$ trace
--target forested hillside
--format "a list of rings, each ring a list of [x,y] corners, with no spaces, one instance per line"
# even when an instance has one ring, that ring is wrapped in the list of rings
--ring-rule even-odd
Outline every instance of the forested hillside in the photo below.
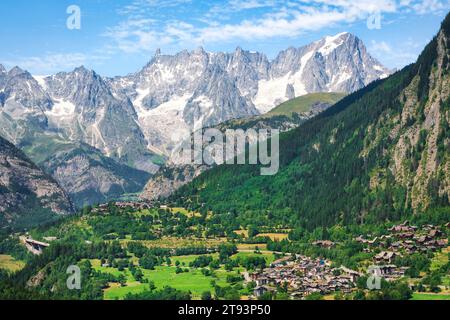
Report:
[[[322,112],[341,99],[346,95],[342,93],[313,93],[307,95],[295,98],[281,104],[268,113],[249,118],[235,119],[224,122],[213,127],[224,133],[229,129],[240,129],[244,130],[253,129],[276,128],[282,132],[294,129],[309,119]],[[160,198],[166,198],[183,185],[189,183],[193,179],[211,167],[207,165],[181,165],[168,162],[166,165],[162,166],[159,170],[148,182],[140,197],[146,200],[154,200]]]
[[[216,219],[224,221],[234,217],[243,225],[249,223],[266,224],[271,223],[310,228],[338,223],[346,224],[397,220],[406,216],[432,211],[439,215],[448,215],[450,190],[449,157],[450,79],[449,61],[450,48],[450,16],[446,17],[438,34],[426,47],[415,64],[410,65],[386,79],[378,81],[345,98],[317,117],[307,122],[297,129],[284,134],[280,137],[280,170],[276,176],[260,176],[259,166],[219,166],[205,173],[183,188],[172,198],[175,203],[192,208],[205,206],[218,214]]]

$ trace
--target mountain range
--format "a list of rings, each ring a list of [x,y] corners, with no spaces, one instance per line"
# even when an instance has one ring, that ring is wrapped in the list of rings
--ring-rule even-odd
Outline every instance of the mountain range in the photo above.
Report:
[[[267,112],[284,101],[312,92],[353,92],[378,79],[388,76],[390,71],[369,55],[362,41],[350,33],[342,33],[334,36],[327,37],[300,48],[288,48],[271,61],[263,54],[236,49],[234,53],[209,53],[200,48],[191,52],[183,51],[175,55],[164,55],[159,51],[141,71],[122,77],[107,78],[83,67],[49,76],[34,76],[18,67],[7,70],[0,65],[0,134],[24,151],[28,157],[56,179],[72,198],[77,207],[110,200],[127,193],[139,192],[153,173],[171,157],[173,148],[194,130],[207,126],[212,126],[231,119],[253,117]]]
[[[212,168],[178,190],[171,198],[172,204],[194,210],[213,211],[216,224],[232,220],[236,226],[255,225],[293,225],[298,231],[336,225],[380,223],[384,221],[396,221],[416,215],[424,215],[430,222],[440,217],[444,222],[449,219],[450,179],[449,161],[450,157],[450,15],[448,15],[436,37],[426,46],[417,61],[383,80],[376,81],[346,97],[322,113],[280,136],[280,171],[274,176],[261,176],[259,166],[251,165],[241,166],[223,165]]]

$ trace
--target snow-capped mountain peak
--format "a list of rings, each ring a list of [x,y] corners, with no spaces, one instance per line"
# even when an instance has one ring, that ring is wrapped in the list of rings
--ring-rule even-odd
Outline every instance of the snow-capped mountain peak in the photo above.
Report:
[[[263,53],[248,51],[240,47],[229,53],[222,52],[212,53],[200,48],[191,51],[185,50],[173,55],[164,54],[158,49],[148,63],[139,71],[124,77],[106,78],[83,66],[68,72],[61,72],[48,76],[34,76],[16,66],[8,71],[0,65],[0,134],[17,145],[32,146],[30,155],[43,162],[49,171],[82,203],[87,199],[98,199],[121,192],[134,192],[143,179],[142,170],[153,174],[158,168],[157,164],[163,159],[155,154],[170,158],[173,148],[190,135],[191,131],[206,126],[211,126],[232,119],[254,116],[268,111],[284,101],[307,93],[335,91],[352,92],[379,78],[385,77],[391,72],[369,55],[361,40],[349,33],[340,33],[298,48],[292,47],[280,52],[271,62]],[[129,173],[135,183],[127,184]],[[83,178],[73,179],[74,174]]]
[[[333,36],[329,36],[300,48],[290,48],[281,52],[271,64],[269,76],[260,80],[258,84],[258,92],[252,100],[259,111],[263,113],[269,111],[273,106],[285,101],[292,97],[314,92],[352,92],[377,79],[385,77],[391,73],[390,69],[385,68],[375,59],[369,55],[362,41],[351,33],[345,32]]]
[[[385,77],[391,72],[369,55],[362,41],[350,33],[345,32],[329,36],[299,48],[292,47],[280,52],[271,62],[263,53],[247,51],[238,46],[232,53],[209,53],[201,47],[191,51],[185,50],[173,55],[164,54],[157,50],[151,60],[139,71],[124,77],[103,78],[94,71],[81,66],[70,72],[62,72],[46,77],[33,76],[16,66],[8,72],[0,65],[0,102],[4,111],[14,118],[26,114],[28,109],[52,130],[56,130],[65,138],[86,143],[100,150],[108,156],[119,158],[129,157],[134,144],[141,149],[135,159],[149,150],[168,155],[183,134],[199,126],[210,126],[231,119],[263,114],[286,100],[312,92],[352,92],[379,78]]]
[[[346,32],[342,32],[334,36],[327,36],[318,43],[323,43],[319,49],[318,50],[321,54],[325,56],[329,54],[334,51],[334,50],[345,42],[345,37],[352,36],[350,33]]]
[[[7,73],[5,68],[4,72],[0,72],[1,77],[0,80],[0,92],[2,92],[0,99],[0,107],[3,107],[3,111],[21,118],[25,117],[27,113],[41,114],[45,110],[51,108],[52,102],[49,96],[32,76],[30,73],[16,66],[9,70]]]

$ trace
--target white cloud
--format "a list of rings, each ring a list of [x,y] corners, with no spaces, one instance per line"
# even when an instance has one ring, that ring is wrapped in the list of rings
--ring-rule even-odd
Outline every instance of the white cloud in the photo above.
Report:
[[[128,15],[128,19],[114,27],[110,28],[106,34],[115,44],[118,49],[125,52],[150,52],[161,46],[170,45],[176,45],[182,47],[187,45],[236,41],[242,40],[255,41],[280,37],[296,37],[307,32],[314,31],[335,25],[366,20],[372,13],[392,13],[413,12],[417,14],[434,13],[450,7],[450,0],[361,0],[357,1],[341,0],[315,0],[293,1],[263,0],[229,0],[224,4],[219,5],[215,4],[200,16],[188,16],[186,20],[162,18],[152,14],[144,15],[153,11],[156,5],[164,7],[170,6],[175,7],[190,0],[136,0],[132,5],[125,8]],[[249,12],[261,8],[265,9],[256,15],[233,15],[238,12],[243,11]],[[229,14],[234,19],[227,19]]]
[[[448,6],[450,2],[448,0],[446,5],[445,2],[447,1],[431,0],[423,0],[413,4],[412,5],[413,10],[418,14],[422,14],[421,15],[429,13],[436,13],[444,11],[447,7],[448,10]]]
[[[324,11],[313,9],[306,12],[297,12],[290,14],[288,18],[285,12],[280,12],[266,16],[260,19],[254,20],[245,20],[237,24],[225,24],[217,26],[210,26],[196,30],[196,38],[201,41],[207,41],[211,42],[226,41],[237,39],[252,40],[273,38],[276,37],[294,37],[299,35],[306,31],[317,30],[344,20],[348,18],[346,13],[335,10]]]

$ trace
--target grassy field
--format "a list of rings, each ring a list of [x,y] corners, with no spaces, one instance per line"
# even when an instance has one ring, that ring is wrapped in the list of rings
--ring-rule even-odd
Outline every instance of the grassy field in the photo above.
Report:
[[[221,239],[215,238],[189,238],[167,237],[162,237],[164,238],[153,240],[137,240],[144,245],[149,248],[159,247],[164,248],[171,248],[190,247],[195,246],[214,247],[219,245],[219,244],[227,242],[226,238]],[[125,239],[120,240],[121,244],[125,244],[134,240]]]
[[[444,265],[448,263],[449,259],[450,247],[447,247],[440,252],[436,253],[431,262],[430,269],[432,271],[436,270],[440,268]],[[446,275],[442,280],[444,286],[449,287],[450,285],[450,275]]]
[[[288,238],[288,232],[291,230],[286,230],[286,232],[283,230],[282,232],[264,233],[260,233],[255,236],[258,237],[268,237],[272,240],[275,241],[280,241]],[[246,238],[248,238],[248,230],[244,230],[240,229],[242,230],[234,230],[234,233],[244,236]]]
[[[235,233],[239,235],[243,235],[244,237],[248,237],[248,230],[234,230],[234,234]]]
[[[315,103],[320,102],[325,103],[334,104],[343,98],[346,95],[343,93],[312,93],[302,96],[298,97],[283,103],[278,106],[270,111],[267,115],[271,116],[276,115],[283,115],[290,116],[294,113],[308,112]]]
[[[413,296],[411,300],[450,300],[450,294],[443,294],[425,293],[413,293]]]
[[[447,263],[448,263],[449,259],[448,255],[450,252],[450,247],[447,247],[440,252],[436,253],[433,259],[432,259],[430,268],[432,271],[438,269]]]
[[[152,210],[148,209],[145,209],[131,213],[134,215],[139,217],[146,216],[155,216],[157,213],[157,211],[153,209]]]
[[[215,271],[213,276],[206,276],[202,274],[201,269],[190,268],[189,263],[196,259],[199,255],[188,255],[184,256],[171,256],[172,266],[158,266],[153,270],[141,269],[146,280],[153,281],[156,287],[160,289],[167,285],[177,289],[191,292],[194,299],[199,299],[202,293],[206,291],[213,292],[213,288],[210,282],[214,281],[220,286],[228,286],[226,279],[227,275],[236,275],[245,271],[242,267],[236,268],[232,271],[226,271],[223,266]],[[126,278],[126,286],[123,287],[115,283],[111,283],[109,288],[104,290],[104,297],[108,300],[122,299],[129,293],[139,293],[148,289],[148,284],[143,284],[136,281],[133,277],[128,269],[120,271],[116,268],[106,267],[102,267],[99,260],[95,259],[91,261],[93,269],[116,276],[123,274]],[[261,254],[257,254],[250,252],[239,252],[230,258],[237,259],[241,257],[256,256],[265,256],[268,265],[274,260],[273,254],[266,252]],[[183,269],[187,269],[190,271],[177,274],[175,264],[176,260],[180,262]],[[218,259],[218,253],[210,254],[214,259]]]
[[[184,208],[180,207],[173,207],[175,208],[170,208],[170,211],[175,214],[176,213],[180,213],[189,217],[195,217],[193,216],[200,217],[201,217],[201,214],[197,212],[190,211]]]
[[[260,254],[256,254],[252,252],[239,252],[231,257],[232,259],[236,259],[241,257],[258,256],[262,256],[266,259],[267,265],[268,265],[274,261],[275,260],[274,255],[270,252],[264,251]]]
[[[191,268],[187,267],[189,263],[194,260],[197,256],[194,255],[190,256],[178,256],[170,258],[174,264],[177,260],[184,264],[183,269],[189,269],[189,272],[185,272],[176,274],[176,266],[158,266],[153,270],[141,269],[144,275],[144,278],[154,282],[155,286],[160,289],[167,285],[177,289],[191,292],[194,299],[199,299],[201,295],[204,291],[214,291],[210,281],[214,280],[218,285],[223,286],[227,285],[226,280],[226,276],[230,274],[236,275],[236,271],[230,272],[226,271],[222,268],[214,271],[215,276],[206,276],[202,274],[200,269]],[[109,273],[118,276],[122,274],[127,278],[126,286],[122,287],[116,284],[111,284],[110,288],[104,290],[104,297],[108,300],[123,299],[129,293],[139,293],[144,291],[148,288],[148,284],[143,284],[136,281],[128,270],[120,271],[118,269],[109,267],[102,267],[99,260],[90,260],[94,269],[105,273]],[[216,259],[218,255],[213,255]]]
[[[254,251],[256,246],[260,250],[267,250],[267,246],[265,243],[259,244],[237,244],[237,247],[239,251]]]
[[[179,261],[180,262],[182,266],[188,266],[190,262],[192,262],[200,255],[186,255],[184,256],[175,256],[171,257],[172,263],[174,263],[177,261]],[[214,259],[218,259],[219,256],[218,253],[214,253],[212,254],[207,254],[210,256]]]
[[[199,298],[204,291],[213,291],[211,281],[214,280],[218,285],[225,286],[226,284],[226,275],[231,274],[223,270],[219,270],[215,271],[216,277],[208,276],[204,276],[199,269],[190,269],[190,271],[178,274],[175,273],[176,267],[159,266],[152,270],[142,270],[145,278],[153,282],[157,288],[162,288],[165,286],[170,286],[177,289],[191,292],[194,299]],[[118,299],[123,299],[126,294],[131,293],[138,293],[143,291],[148,288],[148,284],[142,284],[135,281],[130,274],[127,278],[127,286],[123,287],[118,286],[114,286],[105,290],[105,299],[109,300]],[[107,270],[101,270],[105,272],[110,272]]]
[[[273,241],[280,241],[288,238],[288,234],[282,233],[261,233],[256,236],[258,237],[268,237]]]
[[[25,265],[25,263],[21,261],[15,260],[12,256],[8,255],[0,255],[0,269],[4,269],[13,272],[21,270]]]

